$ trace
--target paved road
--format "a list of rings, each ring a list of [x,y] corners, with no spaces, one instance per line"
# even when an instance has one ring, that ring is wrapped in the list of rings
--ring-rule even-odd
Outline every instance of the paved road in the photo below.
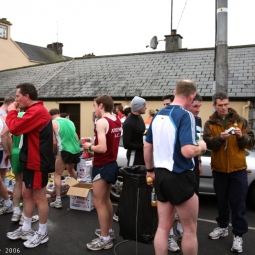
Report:
[[[63,198],[63,208],[58,210],[50,207],[50,211],[48,224],[49,242],[33,249],[28,249],[23,246],[23,241],[19,240],[13,241],[7,239],[6,232],[16,229],[18,225],[10,221],[11,214],[0,215],[0,255],[5,254],[17,254],[17,249],[19,249],[19,254],[34,255],[66,255],[78,254],[125,255],[154,255],[153,245],[149,245],[138,243],[131,241],[120,243],[124,240],[120,236],[116,235],[116,239],[114,243],[114,248],[95,252],[87,250],[86,243],[95,238],[94,231],[98,226],[97,216],[96,211],[86,212],[69,209],[69,197]],[[199,255],[223,255],[233,254],[230,250],[232,243],[232,233],[226,238],[218,240],[208,240],[208,234],[212,229],[216,227],[215,219],[216,211],[216,201],[215,197],[205,196],[200,196],[200,207],[198,227]],[[255,222],[254,211],[248,208],[247,212],[247,216],[250,228],[248,233],[244,237],[244,250],[243,255],[250,255],[255,254],[254,238],[255,234]],[[114,223],[115,234],[119,231],[118,223]],[[34,228],[38,229],[38,223],[34,223]],[[181,251],[176,254],[182,254]]]

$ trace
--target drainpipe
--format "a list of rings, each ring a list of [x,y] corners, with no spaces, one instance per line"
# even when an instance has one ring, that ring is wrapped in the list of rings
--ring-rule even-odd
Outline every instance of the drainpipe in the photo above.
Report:
[[[242,107],[242,117],[246,118],[245,117],[245,109],[249,107],[250,105],[250,101],[247,101],[247,104]]]

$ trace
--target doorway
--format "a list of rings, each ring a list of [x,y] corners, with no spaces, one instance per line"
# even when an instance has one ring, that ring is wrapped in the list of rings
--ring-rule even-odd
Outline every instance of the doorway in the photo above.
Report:
[[[76,132],[80,140],[80,104],[59,104],[59,107],[60,113],[68,113],[69,115],[70,120],[73,122],[76,128]]]

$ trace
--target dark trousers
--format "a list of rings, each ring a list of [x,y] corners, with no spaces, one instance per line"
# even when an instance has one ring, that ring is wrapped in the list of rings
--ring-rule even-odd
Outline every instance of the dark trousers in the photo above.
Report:
[[[232,231],[234,235],[242,236],[244,234],[248,231],[248,225],[245,214],[246,210],[246,199],[248,188],[247,174],[246,170],[241,170],[236,172],[230,173],[222,173],[214,171],[213,170],[214,187],[217,198],[218,205],[217,206],[218,212],[218,216],[216,219],[218,224],[220,228],[225,228],[229,225],[230,217],[230,209],[231,211],[231,222],[233,227]]]

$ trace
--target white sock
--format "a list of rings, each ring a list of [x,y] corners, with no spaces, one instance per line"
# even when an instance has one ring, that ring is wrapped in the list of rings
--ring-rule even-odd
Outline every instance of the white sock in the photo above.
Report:
[[[110,236],[109,235],[106,237],[101,236],[101,238],[102,238],[104,242],[106,242],[110,240]]]
[[[170,236],[174,235],[173,230],[173,229],[172,227],[169,234]]]
[[[4,206],[7,207],[11,207],[12,205],[12,201],[9,199],[5,200],[4,201]]]
[[[27,231],[31,229],[31,222],[32,218],[27,218],[24,214],[24,222],[22,228],[23,231]]]
[[[19,205],[18,207],[14,207],[13,209],[13,213],[16,214],[21,214],[21,211]]]
[[[178,221],[177,224],[177,228],[182,234],[183,232],[183,231],[181,223]]]
[[[109,229],[109,233],[111,233],[115,231],[113,229]]]
[[[56,196],[56,200],[57,202],[61,202],[61,196]]]
[[[39,222],[39,226],[38,233],[41,235],[45,235],[46,233],[46,231],[47,223],[43,224],[40,224]]]

